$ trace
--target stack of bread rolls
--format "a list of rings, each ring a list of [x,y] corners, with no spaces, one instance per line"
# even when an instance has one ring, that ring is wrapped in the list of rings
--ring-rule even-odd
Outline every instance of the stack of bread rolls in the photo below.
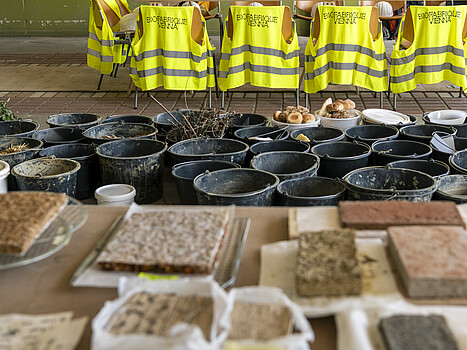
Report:
[[[317,121],[314,115],[310,113],[308,108],[301,106],[287,106],[284,111],[276,111],[273,116],[273,119],[280,122],[294,124],[298,124],[311,123]]]
[[[348,99],[344,100],[337,100],[333,103],[331,98],[328,98],[323,104],[321,108],[317,113],[319,115],[325,117],[336,118],[340,119],[345,118],[349,118],[357,116],[357,114],[354,110],[355,108],[355,104],[352,100]]]

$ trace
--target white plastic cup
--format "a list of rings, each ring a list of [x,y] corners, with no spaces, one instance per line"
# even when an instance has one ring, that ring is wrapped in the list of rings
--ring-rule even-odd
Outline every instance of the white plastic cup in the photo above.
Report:
[[[10,167],[8,163],[0,160],[0,194],[3,194],[8,192],[8,177],[10,173]]]
[[[98,205],[124,206],[128,206],[132,204],[136,195],[136,191],[134,187],[130,185],[126,184],[110,184],[112,185],[107,185],[97,188],[95,192],[95,196]]]

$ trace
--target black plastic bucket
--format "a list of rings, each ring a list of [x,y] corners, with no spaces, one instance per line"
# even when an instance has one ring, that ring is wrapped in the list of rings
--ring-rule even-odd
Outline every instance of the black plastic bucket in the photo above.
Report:
[[[376,125],[362,125],[349,128],[345,132],[346,137],[351,141],[360,141],[368,144],[371,146],[374,142],[382,140],[391,140],[396,139],[399,135],[399,131],[396,127],[392,126],[388,126],[381,124]]]
[[[25,137],[32,137],[33,133],[39,128],[39,124],[34,121],[12,120],[14,121],[0,121],[0,137],[6,136]]]
[[[10,172],[16,179],[19,189],[25,191],[43,191],[64,193],[75,198],[77,174],[80,168],[80,163],[72,159],[53,158],[46,157],[44,158],[39,158],[26,161],[15,166]]]
[[[349,199],[354,200],[392,200],[420,202],[425,202],[430,201],[437,188],[437,181],[432,177],[424,173],[415,170],[380,167],[368,167],[357,169],[347,174],[344,178],[345,183],[348,191]]]
[[[447,133],[445,134],[455,135],[457,131],[454,127],[432,124],[421,124],[419,125],[414,125],[402,127],[400,130],[400,137],[401,139],[417,141],[429,144],[433,136],[433,133],[438,132]]]
[[[195,177],[208,171],[210,172],[218,170],[234,168],[240,168],[238,164],[230,162],[215,160],[198,160],[196,161],[180,163],[172,167],[172,175],[176,181],[177,190],[180,204],[187,205],[198,204],[196,193],[193,187],[193,181]]]
[[[54,128],[44,129],[35,132],[32,137],[41,141],[44,142],[44,147],[56,145],[66,144],[77,143],[83,142],[85,139],[80,128],[76,127],[56,127]]]
[[[13,153],[4,154],[0,154],[0,160],[4,161],[8,163],[11,169],[16,165],[31,159],[35,158],[38,153],[43,146],[43,142],[39,140],[33,138],[25,137],[0,137],[0,152],[3,152],[13,146],[26,145],[28,146],[21,151]],[[18,189],[18,187],[14,176],[8,176],[8,190],[13,191]]]
[[[251,168],[268,172],[276,175],[281,181],[295,178],[316,176],[320,163],[319,159],[315,154],[291,151],[285,151],[283,152],[269,152],[261,153],[253,157],[251,161]]]
[[[438,188],[433,197],[433,199],[454,201],[455,203],[460,204],[467,203],[467,174],[456,174],[442,177],[438,181]]]
[[[433,149],[429,145],[417,141],[405,140],[392,140],[390,141],[378,141],[372,144],[372,149],[374,161],[376,165],[386,165],[387,163],[399,160],[418,159],[429,159]]]
[[[467,149],[464,150],[456,152],[449,157],[449,164],[451,168],[453,173],[466,174],[467,174]]]
[[[310,145],[314,145],[316,144],[328,142],[339,141],[343,140],[345,136],[343,130],[337,128],[327,127],[313,127],[309,128],[305,128],[293,130],[291,133],[291,138],[297,140],[299,135],[303,135],[307,137],[310,141]]]
[[[289,131],[286,129],[273,126],[251,126],[253,127],[242,128],[235,131],[234,134],[235,138],[244,142],[249,145],[253,145],[255,143],[263,141],[267,141],[268,139],[275,140],[286,140],[289,136]]]
[[[76,198],[81,200],[82,199],[93,197],[95,190],[100,179],[100,172],[98,159],[93,145],[80,143],[74,143],[76,144],[62,145],[57,145],[45,148],[38,153],[42,157],[54,156],[58,158],[64,158],[76,160],[80,163],[81,167],[77,174],[76,191]]]
[[[136,194],[135,201],[139,204],[145,204],[157,201],[163,196],[163,156],[167,148],[166,144],[160,141],[143,139],[127,139],[104,143],[97,147],[96,152],[99,158],[103,184],[128,184],[133,186],[136,190]]]
[[[95,126],[85,130],[82,134],[89,142],[97,144],[102,144],[107,142],[125,139],[144,139],[155,140],[156,138],[157,129],[153,126],[139,123],[134,123],[116,122],[114,123],[106,123]]]
[[[170,154],[174,164],[196,160],[219,160],[231,162],[244,166],[249,147],[246,143],[236,140],[217,138],[195,138],[178,142],[169,147],[168,152]]]
[[[462,138],[467,138],[467,124],[463,124],[461,125],[457,125],[453,127],[456,129],[456,136]]]
[[[60,127],[64,126],[75,127],[79,127],[82,131],[90,127],[97,125],[101,121],[101,117],[97,115],[93,114],[81,113],[66,113],[62,114],[51,115],[47,119],[47,124],[51,127]]]
[[[188,109],[183,110],[171,111],[172,117],[168,112],[161,113],[153,117],[153,121],[154,125],[158,130],[158,136],[161,140],[165,140],[167,134],[172,128],[176,121],[181,122],[185,119],[182,117],[188,115],[193,111]]]
[[[371,154],[370,146],[364,143],[356,142],[339,141],[335,142],[331,142],[318,144],[311,148],[311,152],[320,158],[320,166],[318,170],[318,176],[333,178],[337,177],[341,178],[346,174],[352,170],[368,166],[369,158]]]
[[[270,141],[259,142],[254,144],[250,146],[250,152],[255,155],[266,152],[274,152],[291,151],[302,152],[306,153],[309,151],[310,147],[309,143],[301,142],[294,140],[274,140]]]
[[[452,153],[449,153],[441,151],[433,147],[433,151],[432,156],[434,159],[438,160],[447,164],[449,164],[449,157],[450,157]],[[454,141],[454,146],[456,151],[467,149],[467,138],[461,137],[457,137],[457,135],[453,137]]]
[[[228,205],[251,206],[272,206],[274,199],[274,192],[279,182],[279,178],[273,174],[261,170],[240,168],[241,169],[228,169],[220,170],[205,174],[198,175],[194,180],[193,185],[197,195],[199,205]]]
[[[115,116],[110,116],[103,120],[101,124],[108,123],[116,122],[135,123],[139,123],[144,124],[153,125],[153,121],[152,118],[146,116],[136,115],[113,115]]]
[[[276,191],[277,204],[283,206],[332,206],[337,205],[340,200],[344,199],[346,188],[339,180],[323,177],[309,177],[287,180],[282,182],[277,186]]]
[[[268,121],[267,117],[259,114],[247,113],[240,114],[235,114],[233,118],[230,121],[230,133],[233,134],[237,130],[248,127],[257,126],[265,126]]]
[[[427,160],[414,159],[416,160],[403,160],[392,162],[387,164],[387,167],[393,168],[406,169],[410,169],[419,171],[427,174],[437,179],[443,176],[449,175],[450,169],[448,165],[442,162],[431,159]]]

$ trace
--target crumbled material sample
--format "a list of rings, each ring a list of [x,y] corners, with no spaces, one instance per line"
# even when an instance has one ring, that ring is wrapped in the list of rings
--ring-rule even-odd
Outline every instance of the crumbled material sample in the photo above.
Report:
[[[458,211],[454,202],[444,201],[418,202],[398,201],[342,201],[338,204],[340,219],[343,227],[358,229],[385,229],[390,226],[407,225],[450,225],[463,226],[465,225],[459,212]]]
[[[408,296],[414,298],[450,298],[457,297],[462,298],[467,297],[467,232],[460,227],[446,226],[400,226],[388,228],[388,249],[400,275]]]
[[[332,296],[357,295],[361,293],[362,287],[360,266],[356,254],[355,231],[348,229],[340,229],[336,230],[328,230],[313,232],[303,232],[299,237],[299,245],[297,257],[296,276],[297,294],[304,296]]]
[[[292,333],[293,322],[291,314],[286,306],[274,304],[262,304],[237,301],[234,305],[231,315],[231,329],[228,338],[231,340],[240,340],[249,339],[265,341]]]
[[[381,320],[379,324],[379,330],[381,334],[387,350],[458,350],[457,344],[443,316],[433,315],[426,316],[420,315],[395,315]]]
[[[106,245],[97,260],[99,268],[106,270],[118,270],[140,272],[185,273],[190,274],[211,274],[228,221],[230,210],[226,208],[218,209],[186,209],[163,210],[141,213],[135,213],[125,221]]]
[[[105,327],[109,332],[115,334],[131,334],[135,333],[166,337],[169,333],[173,326],[179,323],[184,323],[200,327],[206,339],[210,339],[210,335],[213,318],[213,302],[212,298],[198,295],[178,295],[165,293],[159,294],[153,294],[146,292],[138,292],[131,296],[111,318]]]
[[[0,195],[0,253],[5,254],[16,254],[25,253],[30,247],[34,241],[48,226],[59,213],[68,204],[68,198],[64,193],[41,192],[10,192]]]

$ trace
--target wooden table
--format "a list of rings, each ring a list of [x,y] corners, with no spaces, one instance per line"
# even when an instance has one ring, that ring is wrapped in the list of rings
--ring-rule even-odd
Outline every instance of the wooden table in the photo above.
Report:
[[[27,314],[42,314],[69,311],[73,311],[75,317],[88,316],[89,321],[78,349],[90,349],[90,344],[92,319],[102,307],[105,301],[117,298],[117,290],[108,288],[73,287],[69,285],[69,281],[77,268],[118,216],[123,215],[126,211],[127,207],[96,206],[88,204],[87,208],[89,215],[87,222],[74,234],[69,245],[56,254],[42,261],[21,267],[0,271],[0,314],[16,313]],[[248,208],[244,207],[236,207],[236,217],[251,217],[251,225],[243,254],[237,279],[235,286],[257,285],[260,265],[260,257],[259,252],[261,245],[287,239],[288,231],[288,208],[282,207]],[[332,350],[336,348],[336,332],[333,317],[310,320],[315,333],[316,340],[312,350]]]

